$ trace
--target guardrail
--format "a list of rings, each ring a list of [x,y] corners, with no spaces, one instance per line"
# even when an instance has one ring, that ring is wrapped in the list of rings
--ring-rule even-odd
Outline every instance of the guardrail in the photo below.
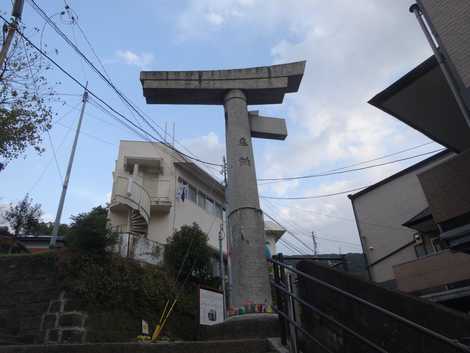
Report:
[[[130,207],[138,210],[148,223],[150,219],[150,215],[151,199],[150,195],[143,185],[133,178],[129,176],[118,174],[116,174],[113,187],[113,200],[110,202],[121,202],[126,204]]]
[[[298,319],[294,303],[298,304],[335,326],[346,332],[370,348],[375,352],[388,353],[394,353],[373,342],[369,339],[352,328],[348,327],[324,312],[319,308],[304,300],[294,293],[292,283],[288,278],[287,274],[291,273],[303,279],[310,281],[327,288],[349,298],[358,303],[396,320],[418,331],[443,343],[451,350],[445,352],[470,352],[470,348],[460,343],[456,340],[445,336],[408,319],[379,306],[365,300],[353,294],[341,289],[301,271],[285,263],[282,254],[278,254],[274,259],[267,259],[273,265],[274,279],[270,281],[276,292],[277,305],[274,310],[279,314],[281,332],[281,342],[289,347],[291,353],[298,353],[298,332],[300,332],[308,339],[313,342],[326,352],[331,353],[337,353],[328,347],[317,337],[303,327],[301,321]]]

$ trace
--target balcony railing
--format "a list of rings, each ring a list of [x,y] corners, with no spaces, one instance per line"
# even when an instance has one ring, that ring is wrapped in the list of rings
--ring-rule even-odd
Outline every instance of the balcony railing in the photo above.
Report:
[[[170,197],[170,180],[157,180],[157,195],[151,195],[151,205],[152,209],[163,211],[169,211],[172,205]]]
[[[149,224],[150,216],[151,198],[148,192],[141,183],[133,178],[132,176],[116,173],[113,188],[113,196],[111,202],[111,207],[112,207],[118,204],[125,204],[134,209],[138,210],[147,222]]]
[[[394,266],[394,271],[398,288],[405,292],[418,292],[440,287],[470,279],[470,255],[445,250],[418,259]]]

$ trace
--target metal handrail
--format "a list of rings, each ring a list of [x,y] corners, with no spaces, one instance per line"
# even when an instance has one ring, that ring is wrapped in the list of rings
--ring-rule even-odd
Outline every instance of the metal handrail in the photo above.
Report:
[[[389,352],[351,329],[328,315],[323,312],[309,303],[300,298],[296,295],[290,292],[282,286],[271,280],[271,284],[275,287],[291,297],[311,310],[320,316],[342,328],[342,329],[360,340],[369,346],[375,349],[380,352],[385,353],[389,353]]]
[[[275,308],[273,308],[276,313],[280,315],[286,320],[293,325],[304,334],[313,341],[317,344],[328,353],[334,353],[327,347],[323,344],[316,338],[313,336],[296,322],[296,321],[290,319],[286,314],[274,307]]]
[[[273,259],[268,259],[269,262],[286,269],[303,277],[343,295],[380,312],[386,315],[404,323],[422,332],[446,343],[465,352],[470,352],[470,348],[460,343],[456,339],[451,339],[441,334],[427,328],[417,323],[392,312],[382,307],[367,301],[357,296],[312,276],[297,269],[291,266]],[[292,293],[288,293],[291,297]]]

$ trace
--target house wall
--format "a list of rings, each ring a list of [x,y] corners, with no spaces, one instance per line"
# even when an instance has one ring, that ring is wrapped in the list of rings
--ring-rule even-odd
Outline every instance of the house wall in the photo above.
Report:
[[[172,207],[167,211],[152,209],[150,215],[150,221],[148,227],[148,239],[161,244],[165,244],[168,237],[184,225],[191,225],[195,221],[203,231],[209,235],[209,245],[215,249],[219,249],[218,237],[221,223],[224,222],[224,230],[226,230],[225,221],[225,211],[222,219],[202,208],[187,197],[184,202],[176,197],[178,185],[178,179],[181,178],[198,190],[202,192],[220,205],[225,205],[224,197],[219,192],[185,169],[175,166],[175,162],[183,162],[184,160],[176,154],[156,143],[152,144],[138,141],[121,141],[119,147],[118,158],[116,162],[116,169],[113,174],[120,173],[131,174],[124,169],[125,157],[154,158],[161,158],[161,170],[158,174],[156,171],[147,172],[140,167],[138,175],[140,180],[152,197],[167,195]],[[109,213],[109,218],[112,226],[121,226],[121,231],[128,232],[128,209],[124,206],[119,208],[114,207]],[[272,255],[276,253],[274,236],[266,235]],[[224,252],[228,250],[224,239],[223,244]]]
[[[151,144],[147,142],[131,141],[121,141],[116,166],[116,172],[130,174],[124,170],[125,157],[133,156],[143,158],[161,158],[161,173],[148,172],[140,168],[138,174],[144,186],[152,197],[168,196],[171,206],[170,211],[151,210],[151,217],[148,229],[148,238],[153,241],[165,244],[166,239],[183,225],[191,225],[195,221],[204,232],[208,233],[210,246],[218,249],[218,234],[220,227],[221,219],[209,213],[188,199],[184,201],[177,200],[176,196],[178,184],[178,177],[181,177],[202,192],[220,204],[224,204],[224,200],[194,176],[189,173],[175,167],[174,163],[185,161],[176,154],[158,144]],[[113,210],[108,214],[112,226],[128,224],[128,215],[126,210]]]
[[[356,221],[363,246],[363,250],[368,260],[368,264],[372,264],[378,260],[403,246],[413,240],[413,235],[415,231],[402,226],[402,224],[426,208],[428,204],[417,175],[418,174],[439,164],[452,156],[448,154],[437,160],[432,161],[405,174],[392,179],[357,197],[352,199],[353,206],[356,217]],[[412,244],[402,250],[369,268],[372,280],[378,283],[395,280],[393,266],[398,264],[416,259],[416,255]]]
[[[436,167],[424,172],[419,175],[420,182],[428,200],[432,213],[435,222],[440,223],[445,222],[462,215],[470,213],[470,149],[450,159]]]
[[[470,277],[470,255],[462,253],[453,253],[449,249],[441,252],[429,255],[419,259],[394,266],[394,270],[397,280],[397,285],[399,289],[405,292],[413,292],[440,286],[447,285],[462,281],[467,281]]]
[[[215,216],[199,206],[188,198],[186,198],[184,202],[180,200],[176,200],[172,212],[173,221],[175,230],[179,229],[182,225],[190,225],[194,222],[198,223],[202,231],[208,234],[209,238],[209,245],[215,249],[219,249],[219,245],[218,236],[221,223],[224,223],[224,230],[226,229],[224,220]],[[175,168],[176,180],[180,177],[198,190],[202,192],[218,203],[224,205],[225,201],[220,197],[216,196],[215,191],[195,178],[185,171]],[[226,251],[226,243],[223,242],[224,251]]]

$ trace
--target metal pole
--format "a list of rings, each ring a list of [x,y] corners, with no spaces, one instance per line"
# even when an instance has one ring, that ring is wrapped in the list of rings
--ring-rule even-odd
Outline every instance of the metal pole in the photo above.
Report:
[[[428,42],[431,47],[444,75],[453,94],[461,111],[468,126],[470,127],[470,116],[458,89],[453,79],[451,74],[446,65],[441,53],[438,48],[422,17],[422,12],[418,4],[414,4],[409,8],[410,12],[414,13],[421,28],[425,35]]]
[[[224,237],[223,232],[223,223],[221,223],[219,232],[218,237],[219,241],[220,263],[220,274],[222,287],[223,297],[223,311],[224,319],[226,319],[226,300],[225,279],[224,261],[223,248],[223,241]]]
[[[294,308],[294,301],[292,297],[293,289],[291,274],[287,274],[287,283],[286,283],[289,295],[288,298],[288,305],[287,303],[288,311],[288,316],[292,323],[296,323],[296,318]],[[294,353],[298,353],[297,340],[297,330],[295,324],[291,324],[290,326],[291,346],[291,351]]]
[[[0,67],[2,67],[6,58],[9,49],[13,40],[15,32],[17,28],[22,15],[24,0],[15,0],[12,11],[12,15],[14,19],[8,27],[8,32],[4,43],[1,49],[0,54]]]
[[[281,345],[286,346],[287,344],[287,337],[285,327],[285,319],[283,315],[279,315],[279,325],[281,332],[280,331],[281,341]],[[279,287],[276,287],[276,304],[278,311],[285,314],[284,310],[283,299],[284,293],[280,292]],[[273,266],[274,280],[277,285],[281,286],[280,270],[280,266],[278,262],[272,262]],[[282,259],[282,255],[280,252],[277,257],[279,261]]]
[[[88,98],[88,93],[85,87],[82,102],[83,102],[77,127],[73,145],[70,156],[67,170],[66,175],[64,179],[62,191],[56,216],[51,239],[50,242],[50,247],[53,248],[56,246],[57,239],[60,223],[62,213],[66,194],[70,177],[72,167],[76,149],[81,126],[84,114],[85,108]]]

